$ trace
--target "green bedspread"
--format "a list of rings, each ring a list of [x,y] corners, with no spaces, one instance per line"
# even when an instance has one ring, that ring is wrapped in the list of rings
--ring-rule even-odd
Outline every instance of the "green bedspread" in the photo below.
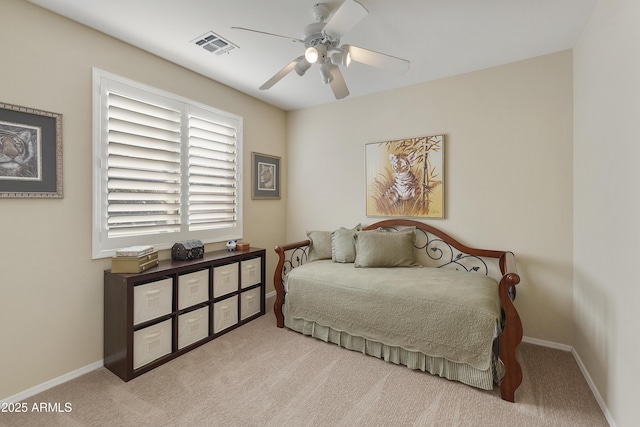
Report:
[[[366,268],[355,268],[353,264],[335,263],[329,260],[310,262],[294,269],[287,276],[287,294],[285,302],[286,319],[304,320],[390,346],[394,346],[459,363],[464,363],[481,370],[490,369],[492,361],[492,343],[500,316],[500,306],[497,283],[494,279],[480,274],[424,267]]]

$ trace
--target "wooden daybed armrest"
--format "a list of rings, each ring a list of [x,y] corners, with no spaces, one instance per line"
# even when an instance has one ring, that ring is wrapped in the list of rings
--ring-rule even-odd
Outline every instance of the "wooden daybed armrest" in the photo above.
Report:
[[[501,398],[511,402],[515,401],[514,395],[516,390],[522,382],[522,370],[516,358],[516,349],[523,337],[523,332],[521,320],[512,301],[516,295],[516,286],[520,281],[520,277],[517,273],[514,253],[509,252],[504,252],[499,260],[499,265],[503,275],[499,283],[499,295],[504,313],[505,319],[503,330],[499,338],[499,353],[500,359],[505,367],[506,373],[500,384]]]
[[[310,240],[306,240],[284,245],[276,245],[275,250],[279,257],[274,276],[274,286],[276,293],[276,297],[274,305],[274,311],[276,318],[278,328],[284,328],[284,317],[282,311],[282,306],[284,303],[284,277],[285,271],[289,271],[305,262],[308,254],[306,249],[310,244]],[[285,253],[292,250],[294,251],[291,255],[289,261],[285,257]],[[285,263],[288,264],[285,269]]]

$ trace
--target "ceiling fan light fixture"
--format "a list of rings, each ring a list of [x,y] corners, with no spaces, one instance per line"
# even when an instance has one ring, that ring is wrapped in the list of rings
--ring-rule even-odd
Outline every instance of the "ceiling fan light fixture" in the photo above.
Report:
[[[305,55],[304,55],[307,62],[311,64],[315,63],[318,59],[319,57],[319,53],[318,51],[315,47],[311,46],[313,47],[308,47],[305,51]]]
[[[333,74],[332,76],[330,68],[327,64],[323,64],[320,68],[320,71],[323,83],[327,84],[331,83],[333,79]]]
[[[351,62],[351,56],[347,45],[342,47],[339,51],[332,54],[331,57],[331,63],[335,65],[342,65],[348,67]]]
[[[344,45],[341,49],[341,50],[343,53],[345,65],[348,67],[350,64],[352,59],[351,57],[350,46],[348,45]]]
[[[300,76],[303,76],[306,72],[311,66],[312,64],[308,62],[305,58],[303,58],[295,65],[294,69],[296,73]]]

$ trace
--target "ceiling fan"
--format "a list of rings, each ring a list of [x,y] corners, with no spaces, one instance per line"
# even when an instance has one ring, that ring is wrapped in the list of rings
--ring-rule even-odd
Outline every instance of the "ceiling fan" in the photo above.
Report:
[[[322,3],[315,4],[312,9],[313,16],[316,21],[304,27],[301,38],[294,38],[266,32],[240,27],[231,27],[236,29],[285,38],[297,43],[305,44],[306,49],[304,54],[293,60],[262,85],[259,89],[266,90],[270,88],[293,70],[301,77],[316,63],[319,67],[322,81],[330,86],[336,98],[341,99],[349,95],[349,91],[347,87],[341,71],[339,65],[348,67],[352,61],[387,70],[405,73],[409,71],[410,61],[348,44],[340,45],[340,38],[368,15],[368,11],[359,3],[353,0],[345,0],[327,21],[331,11],[327,5]]]

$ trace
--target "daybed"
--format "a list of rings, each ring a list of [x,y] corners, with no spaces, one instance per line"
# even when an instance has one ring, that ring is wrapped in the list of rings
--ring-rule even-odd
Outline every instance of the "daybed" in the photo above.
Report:
[[[522,371],[516,357],[516,349],[522,338],[522,324],[513,303],[520,278],[516,272],[514,255],[510,252],[475,249],[464,246],[446,234],[426,224],[410,220],[385,220],[363,228],[341,229],[331,232],[309,232],[307,240],[275,247],[279,260],[274,277],[276,299],[274,308],[278,327],[284,327],[360,352],[483,389],[491,390],[495,383],[499,384],[502,399],[513,402],[515,392],[522,380]]]

